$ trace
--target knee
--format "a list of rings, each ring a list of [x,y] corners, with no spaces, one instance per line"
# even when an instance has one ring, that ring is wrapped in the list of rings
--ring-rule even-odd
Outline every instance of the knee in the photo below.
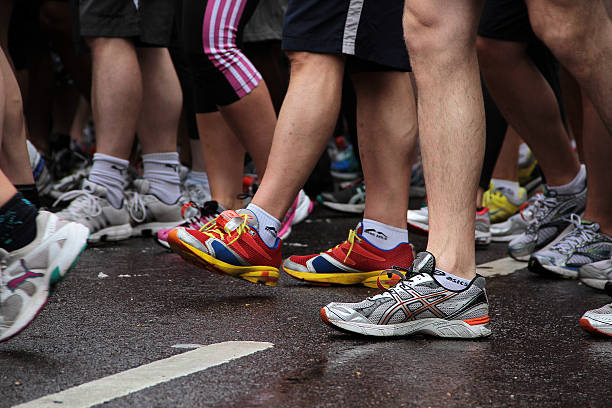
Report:
[[[340,55],[312,53],[308,52],[302,52],[288,51],[287,55],[289,59],[291,68],[291,74],[294,75],[313,70],[317,70],[322,75],[331,69],[335,69],[335,67],[342,63],[342,58]]]

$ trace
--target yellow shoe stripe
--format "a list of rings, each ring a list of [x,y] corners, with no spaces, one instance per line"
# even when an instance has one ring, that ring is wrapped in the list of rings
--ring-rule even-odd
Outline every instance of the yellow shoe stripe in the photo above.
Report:
[[[382,270],[366,272],[326,273],[319,273],[305,272],[289,269],[283,266],[283,270],[288,274],[294,278],[310,282],[346,285],[352,285],[364,283],[369,278],[374,278],[374,287],[376,287],[376,279]]]

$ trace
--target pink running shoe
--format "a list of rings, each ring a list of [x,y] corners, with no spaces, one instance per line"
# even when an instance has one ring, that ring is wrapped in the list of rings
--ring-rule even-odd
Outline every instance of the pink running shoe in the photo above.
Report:
[[[176,228],[181,227],[198,230],[210,221],[214,219],[222,212],[226,209],[215,201],[209,201],[204,203],[203,207],[198,207],[192,202],[185,204],[181,210],[181,214],[186,221],[178,226],[158,231],[155,236],[155,242],[156,242],[165,248],[170,249],[170,246],[168,242],[168,237],[171,231]]]
[[[285,240],[290,234],[292,230],[292,226],[297,224],[306,219],[313,210],[314,204],[302,189],[297,196],[282,222],[278,235],[279,239]]]

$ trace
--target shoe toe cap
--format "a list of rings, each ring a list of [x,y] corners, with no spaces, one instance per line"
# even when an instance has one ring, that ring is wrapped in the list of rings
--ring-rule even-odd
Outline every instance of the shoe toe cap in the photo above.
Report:
[[[323,310],[327,317],[331,321],[342,321],[356,323],[371,323],[366,317],[346,305],[333,302],[324,307]]]

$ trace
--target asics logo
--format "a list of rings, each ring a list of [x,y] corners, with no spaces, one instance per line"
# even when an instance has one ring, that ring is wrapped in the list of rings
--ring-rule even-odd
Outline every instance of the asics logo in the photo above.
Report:
[[[25,273],[15,278],[8,282],[7,287],[13,292],[23,283],[27,281],[28,279],[33,278],[43,277],[45,275],[41,273],[35,273],[30,270],[26,265],[23,259],[20,262],[22,267],[25,271]]]
[[[467,287],[468,285],[468,284],[464,282],[449,276],[447,276],[446,279],[447,280],[460,285]]]
[[[368,228],[363,232],[379,239],[388,240],[388,239],[387,235],[382,232],[376,230],[372,228]]]

